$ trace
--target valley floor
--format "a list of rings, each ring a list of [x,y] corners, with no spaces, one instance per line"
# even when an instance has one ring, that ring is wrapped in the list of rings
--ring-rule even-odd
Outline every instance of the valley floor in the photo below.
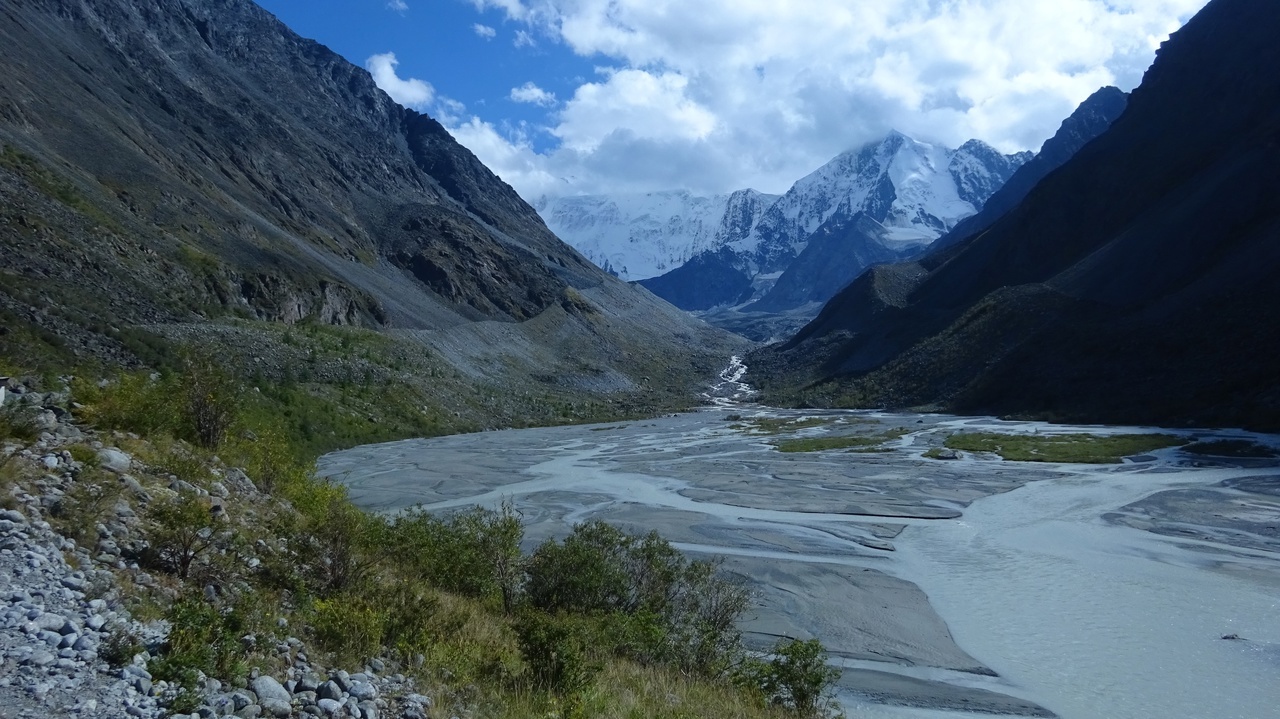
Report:
[[[936,459],[947,436],[960,432],[1125,434],[1151,430],[1057,426],[949,416],[781,410],[722,399],[717,407],[645,421],[495,432],[357,447],[321,458],[321,473],[348,485],[354,502],[369,510],[394,511],[419,504],[431,511],[512,501],[527,525],[527,542],[563,535],[574,522],[600,518],[634,531],[655,529],[689,554],[719,557],[758,594],[757,610],[743,624],[750,644],[763,649],[780,636],[819,637],[843,670],[841,699],[854,717],[959,717],[971,712],[1064,717],[1261,716],[1275,707],[1274,671],[1280,664],[1280,621],[1273,609],[1280,578],[1280,463],[1270,459],[1212,458],[1171,447],[1115,464],[1085,465],[1004,461],[993,455],[963,452],[954,460]],[[832,438],[854,449],[779,452],[778,443]],[[739,372],[729,372],[719,386],[722,397],[748,397]],[[1275,448],[1280,437],[1179,431],[1179,437],[1237,436]]]

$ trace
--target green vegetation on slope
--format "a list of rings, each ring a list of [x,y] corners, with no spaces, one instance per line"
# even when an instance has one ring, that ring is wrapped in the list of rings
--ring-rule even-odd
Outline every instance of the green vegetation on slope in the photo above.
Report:
[[[1171,435],[1159,434],[1125,434],[1109,435],[1075,434],[1041,435],[986,433],[960,433],[947,437],[945,447],[957,450],[994,453],[1006,460],[1015,461],[1106,464],[1120,462],[1122,458],[1187,443],[1185,439]]]
[[[443,516],[413,510],[392,518],[363,512],[349,501],[343,488],[315,479],[307,439],[290,420],[271,414],[273,390],[248,387],[222,364],[186,351],[168,373],[123,373],[106,382],[74,381],[66,404],[95,432],[67,448],[77,463],[75,481],[50,516],[55,529],[80,543],[95,543],[95,527],[116,517],[122,502],[138,517],[137,536],[122,544],[148,577],[123,568],[116,574],[129,610],[138,618],[166,619],[172,631],[148,664],[153,677],[189,687],[170,706],[175,712],[194,706],[200,674],[232,682],[254,668],[280,675],[291,659],[273,650],[289,635],[303,639],[312,666],[357,666],[376,657],[389,661],[433,689],[441,710],[500,717],[766,717],[830,715],[829,674],[816,642],[780,643],[775,662],[750,659],[743,650],[735,623],[749,605],[749,594],[711,563],[690,561],[655,534],[633,536],[598,521],[577,526],[563,541],[546,541],[529,556],[519,551],[524,529],[514,511],[474,508]],[[133,457],[132,484],[100,466],[100,456],[89,444],[97,436]],[[125,664],[140,648],[140,639],[117,631],[104,657]],[[5,474],[6,491],[36,478]]]
[[[847,449],[854,451],[874,451],[882,448],[885,443],[901,437],[908,431],[904,428],[895,428],[880,433],[865,435],[810,437],[781,441],[774,444],[780,452],[808,452]]]

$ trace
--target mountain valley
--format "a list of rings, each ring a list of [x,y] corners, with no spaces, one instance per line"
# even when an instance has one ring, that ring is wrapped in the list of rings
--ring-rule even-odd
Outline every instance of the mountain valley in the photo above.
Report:
[[[676,4],[378,1],[358,15],[335,4],[228,0],[8,0],[0,6],[0,717],[463,719],[958,719],[980,715],[1039,717],[1263,716],[1275,706],[1280,532],[1280,269],[1280,3],[1210,0],[1160,47],[1142,79],[1037,54],[1035,70],[1002,80],[1016,88],[1012,118],[1040,117],[1037,141],[1093,87],[1034,154],[993,127],[971,88],[913,96],[910,82],[890,89],[929,120],[907,121],[849,88],[849,148],[776,195],[746,189],[701,196],[651,171],[679,153],[709,169],[682,177],[690,188],[714,174],[713,150],[731,132],[712,95],[731,73],[685,73],[701,55],[732,57],[755,32],[775,43],[794,24],[700,27]],[[931,55],[875,35],[876,67],[840,68],[841,79],[862,84],[911,59],[929,79],[1000,74],[993,57]],[[373,42],[433,43],[422,22],[449,32],[429,85],[401,46],[356,64]],[[342,24],[331,49],[276,19],[280,7]],[[955,148],[884,128],[927,128],[953,113],[969,141]],[[831,125],[749,102],[755,120],[831,132]],[[638,147],[652,167],[619,153],[625,177],[600,174],[606,152]],[[1025,88],[1045,79],[1075,88],[1058,106]],[[780,67],[765,58],[745,72],[752,87],[770,88]],[[1130,61],[1166,30],[1108,49]],[[1095,6],[1118,24],[1160,10]],[[993,17],[1038,17],[1029,4],[994,5]],[[940,23],[972,6],[906,11]],[[671,48],[641,47],[656,17]],[[876,8],[853,2],[839,10],[869,22]],[[1117,43],[1115,30],[1085,23],[1088,37]],[[748,170],[708,187],[743,187]],[[611,195],[609,187],[674,187]]]

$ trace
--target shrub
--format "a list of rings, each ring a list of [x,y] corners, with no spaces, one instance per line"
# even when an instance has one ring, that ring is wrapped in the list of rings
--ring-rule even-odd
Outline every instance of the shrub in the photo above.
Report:
[[[314,613],[312,624],[315,637],[321,648],[330,653],[340,662],[363,662],[378,655],[383,643],[383,625],[387,618],[384,612],[371,602],[362,598],[344,595],[322,600],[316,600],[313,605]]]
[[[183,429],[194,442],[208,449],[218,449],[238,416],[241,403],[240,388],[230,374],[210,357],[189,352],[183,358],[182,392],[183,400]]]
[[[504,611],[511,613],[523,582],[523,560],[520,550],[524,526],[510,504],[504,504],[500,511],[476,507],[440,518],[421,511],[412,511],[398,517],[390,529],[390,539],[401,562],[410,571],[444,590],[478,598],[500,601]]]
[[[589,687],[601,668],[588,656],[588,631],[582,622],[567,616],[552,616],[538,611],[529,611],[522,614],[516,622],[515,627],[521,651],[530,668],[535,684],[541,688],[569,698],[578,695]]]
[[[243,675],[246,670],[249,648],[243,639],[253,628],[251,620],[252,608],[244,603],[223,608],[214,605],[196,596],[184,596],[174,603],[164,617],[171,624],[167,639],[158,656],[149,663],[149,670],[155,678],[174,682],[189,688],[193,687],[198,672],[225,679]]]
[[[39,434],[35,423],[28,417],[24,416],[17,410],[6,408],[0,408],[0,440],[13,438],[24,441],[33,441],[37,439]]]
[[[100,385],[78,378],[72,382],[73,395],[82,406],[78,413],[82,418],[100,429],[132,431],[142,435],[148,435],[174,431],[179,422],[179,407],[176,401],[177,386],[174,378],[140,372],[120,373],[116,378]]]
[[[123,491],[123,486],[113,477],[99,470],[88,470],[80,473],[76,481],[51,509],[51,523],[61,534],[74,540],[82,546],[91,546],[96,537],[96,526],[108,517]]]
[[[184,491],[173,497],[154,501],[146,510],[147,525],[146,536],[149,547],[147,558],[150,564],[175,574],[182,579],[187,579],[195,560],[226,538],[215,525],[209,506],[202,498],[190,491]]]
[[[132,663],[134,657],[145,648],[140,638],[125,625],[120,623],[114,623],[107,626],[105,632],[105,639],[101,642],[99,650],[99,657],[113,668],[120,668]]]
[[[801,717],[820,717],[841,716],[832,698],[832,687],[840,672],[825,663],[825,650],[817,639],[806,640],[790,639],[781,641],[773,648],[773,658],[769,661],[752,659],[745,662],[738,668],[735,679],[741,685],[761,693],[769,703],[790,709]]]
[[[670,662],[686,670],[715,676],[726,668],[740,652],[740,636],[735,623],[747,606],[749,595],[744,588],[717,576],[717,565],[701,562],[690,562],[654,532],[640,538],[598,521],[577,525],[563,543],[544,542],[529,560],[526,590],[530,605],[549,613],[568,612],[615,616],[606,622],[604,635],[612,640],[614,651],[644,662]]]
[[[327,502],[304,515],[295,542],[296,560],[302,568],[309,591],[322,598],[348,593],[358,593],[371,576],[379,561],[390,550],[386,545],[386,521],[377,515],[363,512],[348,501],[343,492],[322,492]]]
[[[80,463],[85,469],[92,469],[99,466],[99,461],[96,450],[84,444],[75,444],[67,448],[73,460]]]

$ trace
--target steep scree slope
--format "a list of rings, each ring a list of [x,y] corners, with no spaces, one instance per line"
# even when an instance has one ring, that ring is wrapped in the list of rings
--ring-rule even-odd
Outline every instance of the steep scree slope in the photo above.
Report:
[[[0,284],[0,326],[30,329],[80,355],[131,362],[119,328],[145,324],[154,331],[209,319],[344,324],[396,330],[398,337],[444,355],[463,375],[498,382],[532,380],[594,391],[638,389],[642,377],[667,370],[685,381],[739,344],[598,269],[556,238],[527,204],[431,118],[397,105],[375,86],[369,74],[313,41],[300,38],[265,11],[246,0],[16,0],[0,5]]]

